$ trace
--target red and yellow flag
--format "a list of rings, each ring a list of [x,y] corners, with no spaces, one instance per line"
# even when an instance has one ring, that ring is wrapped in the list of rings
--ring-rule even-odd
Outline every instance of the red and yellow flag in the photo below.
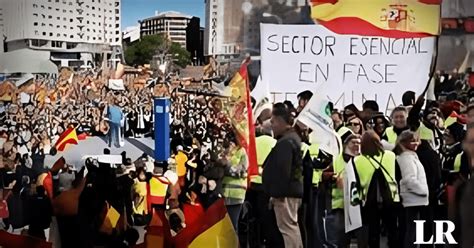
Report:
[[[58,140],[55,145],[57,151],[64,151],[65,148],[67,144],[72,144],[77,145],[78,143],[78,137],[75,128],[69,127],[71,128],[69,128],[61,134]]]
[[[216,248],[239,247],[239,243],[237,235],[234,229],[229,216],[226,210],[225,204],[223,199],[219,199],[214,203],[192,223],[186,222],[187,226],[176,236],[174,238],[176,248],[188,248],[211,247]]]
[[[248,174],[248,178],[253,175],[258,175],[258,169],[256,153],[255,132],[255,128],[253,118],[253,114],[251,102],[250,89],[247,66],[250,61],[248,60],[243,63],[239,71],[235,75],[229,84],[228,91],[230,91],[231,99],[232,102],[226,109],[233,127],[234,127],[240,144],[246,151],[249,161]]]
[[[332,31],[339,34],[352,34],[370,36],[378,36],[398,38],[434,36],[440,34],[440,8],[441,0],[311,0],[312,6],[312,18],[317,20],[321,24]]]

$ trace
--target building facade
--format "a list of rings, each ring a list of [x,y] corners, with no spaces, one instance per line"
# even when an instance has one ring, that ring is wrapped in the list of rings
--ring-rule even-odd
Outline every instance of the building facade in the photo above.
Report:
[[[140,33],[141,37],[149,35],[161,34],[173,42],[180,44],[184,49],[186,46],[186,29],[188,25],[192,18],[192,16],[173,11],[169,11],[161,13],[156,12],[155,16],[141,20],[139,21],[140,25]]]
[[[24,49],[35,51],[49,52],[51,61],[60,66],[78,66],[92,64],[105,56],[114,61],[114,54],[120,53],[122,40],[121,25],[121,0],[0,0],[0,11],[4,17],[0,19],[0,34],[4,39],[2,53],[12,53]]]
[[[204,56],[214,56],[218,62],[225,63],[239,60],[243,54],[260,55],[260,23],[279,23],[281,24],[306,23],[309,14],[302,11],[305,7],[309,9],[307,0],[287,0],[279,1],[257,0],[205,0],[205,25],[206,27],[204,41]]]

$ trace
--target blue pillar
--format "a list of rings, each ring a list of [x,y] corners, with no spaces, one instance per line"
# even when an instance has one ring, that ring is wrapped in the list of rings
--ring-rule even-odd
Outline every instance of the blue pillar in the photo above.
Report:
[[[167,161],[170,156],[170,118],[169,114],[170,110],[170,98],[154,98],[154,107],[155,121],[154,125],[155,143],[154,157],[157,162]]]

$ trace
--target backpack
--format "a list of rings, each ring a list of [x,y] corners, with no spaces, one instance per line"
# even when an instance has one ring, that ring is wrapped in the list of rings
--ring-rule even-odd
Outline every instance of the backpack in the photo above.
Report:
[[[389,206],[393,205],[394,201],[394,197],[391,192],[390,187],[391,182],[388,182],[385,177],[384,173],[388,175],[393,183],[397,182],[394,180],[383,166],[381,162],[378,161],[372,157],[366,157],[375,170],[371,179],[367,193],[365,197],[365,202],[364,206],[378,206],[380,205],[385,206]],[[374,164],[374,162],[379,165],[378,169]],[[383,161],[383,157],[379,161]]]

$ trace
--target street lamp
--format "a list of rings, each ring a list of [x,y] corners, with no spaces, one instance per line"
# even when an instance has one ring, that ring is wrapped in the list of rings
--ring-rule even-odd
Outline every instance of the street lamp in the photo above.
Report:
[[[262,15],[263,17],[268,18],[272,17],[276,19],[278,23],[278,24],[282,24],[283,22],[282,18],[276,15],[266,12],[265,11]]]

